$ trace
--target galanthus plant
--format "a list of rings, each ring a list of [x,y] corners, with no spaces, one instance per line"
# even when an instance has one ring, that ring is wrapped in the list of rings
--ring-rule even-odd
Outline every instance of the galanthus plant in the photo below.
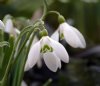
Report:
[[[36,64],[39,59],[43,57],[43,58],[45,62],[45,63],[50,70],[54,72],[56,72],[58,68],[61,68],[61,61],[59,60],[61,60],[66,63],[70,62],[69,61],[69,57],[67,52],[63,45],[58,42],[57,42],[49,37],[47,36],[45,36],[41,38],[41,40],[34,44],[31,48],[29,52],[28,57],[25,68],[25,70],[27,70],[31,68]],[[59,50],[63,51],[62,52],[61,54]]]
[[[43,60],[45,64],[50,71],[55,72],[59,69],[61,69],[61,61],[65,63],[69,63],[69,57],[68,53],[66,49],[59,41],[60,38],[60,40],[65,39],[66,42],[71,46],[75,48],[84,48],[86,47],[86,43],[84,38],[82,34],[74,27],[67,24],[64,18],[59,12],[53,11],[49,11],[45,8],[47,8],[47,5],[46,0],[44,0],[44,9],[43,16],[39,19],[33,22],[30,20],[28,20],[32,23],[27,24],[29,25],[25,27],[19,31],[20,27],[18,30],[15,23],[17,19],[5,17],[2,21],[0,19],[0,86],[23,86],[23,84],[21,84],[23,80],[23,75],[25,71],[30,71],[28,70],[35,66],[36,63],[37,65],[40,60],[40,62]],[[56,14],[58,19],[57,20],[59,23],[58,29],[50,36],[47,34],[49,33],[47,30],[45,22],[45,19],[48,14],[53,15],[51,14]],[[6,37],[7,36],[9,37]]]

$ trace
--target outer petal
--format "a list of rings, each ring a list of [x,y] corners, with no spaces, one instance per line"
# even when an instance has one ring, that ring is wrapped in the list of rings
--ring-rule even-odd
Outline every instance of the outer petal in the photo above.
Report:
[[[40,57],[40,41],[38,42],[32,46],[32,47],[29,52],[27,62],[26,60],[25,71],[26,71],[33,67],[37,62]]]
[[[58,62],[57,60],[58,64],[58,68],[61,69],[61,61],[58,56],[57,58]]]
[[[45,45],[43,44],[49,44],[50,43],[49,36],[43,36],[40,41],[42,47],[43,46]]]
[[[51,71],[56,72],[58,67],[58,58],[57,60],[58,57],[54,54],[56,53],[50,52],[46,52],[48,53],[44,53],[43,56],[44,61],[47,66]]]
[[[19,30],[16,28],[14,28],[16,33],[19,35],[20,34],[20,30]]]
[[[3,22],[0,20],[0,29],[3,29],[5,27]]]
[[[82,48],[83,46],[83,44],[82,44],[80,39],[76,33],[72,28],[72,27],[67,24],[68,23],[63,23],[62,25],[61,23],[60,30],[63,30],[64,37],[67,43],[71,46],[75,48],[79,47]]]
[[[9,33],[13,33],[14,32],[12,20],[10,19],[9,18],[6,22],[5,27],[5,32]]]
[[[41,56],[39,60],[38,58],[37,65],[37,67],[40,68],[42,67],[42,58]]]
[[[59,41],[59,33],[57,29],[51,36],[51,38],[55,40],[55,41]]]
[[[36,37],[38,36],[35,36],[33,41],[32,44],[32,45],[39,41],[40,40]]]
[[[63,45],[58,42],[51,39],[50,38],[51,42],[51,46],[53,47],[54,51],[56,54],[63,62],[68,63],[69,61],[69,57],[67,52]]]
[[[86,47],[86,43],[84,37],[83,36],[76,28],[72,27],[71,30],[72,28],[74,32],[75,31],[80,40],[83,45],[82,48],[85,48]]]
[[[38,36],[35,36],[31,46],[35,44],[35,43],[39,41],[40,40],[36,37]],[[26,46],[28,46],[31,38],[32,38],[32,34],[26,44]]]

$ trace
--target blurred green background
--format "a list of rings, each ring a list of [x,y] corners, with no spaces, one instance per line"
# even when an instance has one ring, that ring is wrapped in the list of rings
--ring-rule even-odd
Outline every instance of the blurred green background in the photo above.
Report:
[[[72,25],[79,29],[79,30],[84,36],[86,40],[87,44],[87,48],[83,50],[84,49],[74,49],[68,46],[66,43],[62,42],[67,49],[68,53],[69,51],[70,59],[70,63],[66,65],[66,64],[63,63],[63,68],[56,73],[51,73],[53,72],[48,71],[48,69],[45,70],[45,67],[41,68],[42,69],[37,69],[37,67],[36,67],[29,71],[25,73],[24,79],[27,83],[30,86],[42,86],[43,83],[46,82],[47,79],[52,78],[53,80],[53,82],[48,86],[100,86],[100,0],[47,0],[48,4],[49,10],[55,10],[59,12],[65,17],[67,22]],[[33,16],[37,9],[38,10],[43,4],[43,0],[0,0],[0,19],[4,19],[2,18],[7,14],[9,14],[13,16],[14,18],[23,17],[26,19],[32,19]],[[53,28],[57,27],[56,20],[54,20],[53,16],[51,17],[47,17],[47,23],[54,22],[50,24],[52,24]],[[32,85],[33,84],[35,85]]]

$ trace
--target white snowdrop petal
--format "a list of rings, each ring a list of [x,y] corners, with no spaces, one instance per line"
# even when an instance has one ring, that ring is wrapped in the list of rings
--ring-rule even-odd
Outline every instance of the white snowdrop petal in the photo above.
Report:
[[[86,43],[84,37],[83,36],[76,28],[72,27],[72,28],[76,33],[80,40],[83,45],[82,48],[85,48],[86,47]]]
[[[13,33],[14,32],[12,20],[10,19],[8,19],[5,24],[5,32],[9,33]]]
[[[61,69],[61,62],[59,57],[57,57],[58,62],[57,60],[58,64],[58,68]]]
[[[38,36],[35,36],[33,42],[32,40],[32,45],[31,46],[35,44],[35,43],[39,41],[40,40],[36,37]],[[32,34],[26,44],[26,46],[28,46],[30,41],[32,37]]]
[[[57,57],[59,57],[63,62],[68,63],[69,61],[69,56],[66,49],[65,49],[63,45],[58,42],[51,39],[50,39],[52,43],[51,44],[52,48],[53,47],[55,54],[56,52]]]
[[[37,67],[40,68],[42,67],[42,58],[41,56],[39,60],[38,58],[37,65]]]
[[[57,56],[52,52],[47,52],[43,54],[43,58],[46,65],[51,71],[56,72],[58,67],[58,63]]]
[[[20,34],[20,30],[19,30],[16,28],[14,28],[16,33],[19,35]]]
[[[26,63],[25,67],[26,66],[25,68],[30,69],[31,68],[35,65],[40,57],[40,41],[38,42],[32,46],[29,52],[28,57]],[[28,67],[30,68],[27,68]],[[26,70],[27,69],[25,69],[25,70]]]
[[[31,67],[29,66],[29,62],[27,61],[25,65],[24,71],[28,71]]]
[[[4,29],[4,27],[5,27],[3,22],[0,20],[0,29]]]
[[[48,45],[49,46],[50,45],[50,41],[48,36],[46,36],[42,37],[42,39],[40,41],[41,47],[45,46],[43,45]]]
[[[59,33],[57,29],[51,36],[51,38],[55,40],[55,41],[59,41]]]
[[[48,36],[46,36],[42,37],[42,39],[40,41],[41,45],[48,44],[49,44],[50,41]]]
[[[36,37],[38,36],[35,36],[33,41],[32,44],[33,45],[40,40]]]
[[[80,40],[80,39],[76,33],[72,28],[73,27],[71,27],[66,23],[62,24],[62,27],[59,29],[62,30],[63,30],[64,37],[67,43],[71,46],[75,48],[76,48],[80,47],[80,49],[83,45]]]

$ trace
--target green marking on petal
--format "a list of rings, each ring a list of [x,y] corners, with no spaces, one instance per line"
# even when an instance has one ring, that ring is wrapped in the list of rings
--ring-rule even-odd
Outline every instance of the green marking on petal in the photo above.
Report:
[[[40,52],[44,53],[49,52],[53,52],[53,48],[50,46],[46,44],[41,48]]]
[[[60,39],[63,40],[64,38],[64,34],[62,32],[60,35]]]

